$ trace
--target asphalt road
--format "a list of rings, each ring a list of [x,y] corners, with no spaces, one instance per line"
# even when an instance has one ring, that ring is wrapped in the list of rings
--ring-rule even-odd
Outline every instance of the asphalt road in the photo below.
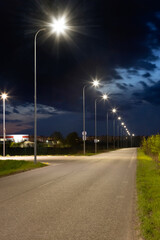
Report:
[[[89,157],[78,158],[75,162],[73,157],[67,157],[57,160],[50,159],[50,166],[6,177],[0,178],[0,240],[134,240],[134,214],[135,196],[136,154],[136,148],[129,148]]]

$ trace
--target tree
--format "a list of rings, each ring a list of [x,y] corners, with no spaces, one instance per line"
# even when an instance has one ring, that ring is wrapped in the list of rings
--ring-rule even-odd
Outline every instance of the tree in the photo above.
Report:
[[[51,136],[57,144],[60,144],[64,142],[64,140],[63,136],[60,132],[56,131],[52,134],[51,135]]]
[[[66,138],[66,143],[71,146],[75,146],[78,145],[78,144],[80,140],[77,133],[76,132],[72,132],[68,134]]]

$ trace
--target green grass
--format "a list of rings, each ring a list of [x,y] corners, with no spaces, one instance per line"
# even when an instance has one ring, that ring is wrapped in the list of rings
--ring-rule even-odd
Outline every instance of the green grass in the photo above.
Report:
[[[0,160],[0,177],[3,176],[9,175],[12,174],[21,172],[37,168],[47,166],[44,164],[39,162],[36,164],[33,163],[35,162],[26,161],[10,160]]]
[[[137,180],[138,202],[138,206],[139,216],[141,224],[141,228],[142,234],[145,239],[146,240],[160,240],[160,168],[158,167],[156,162],[150,157],[144,154],[144,152],[140,149],[138,149],[138,157],[137,176]]]

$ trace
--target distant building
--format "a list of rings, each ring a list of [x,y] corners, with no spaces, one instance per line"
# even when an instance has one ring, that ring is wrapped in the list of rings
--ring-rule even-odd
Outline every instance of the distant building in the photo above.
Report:
[[[27,134],[15,134],[13,135],[6,135],[6,141],[12,141],[16,143],[19,143],[24,141],[28,141],[29,139],[29,135]],[[0,136],[0,141],[3,141],[3,136]]]

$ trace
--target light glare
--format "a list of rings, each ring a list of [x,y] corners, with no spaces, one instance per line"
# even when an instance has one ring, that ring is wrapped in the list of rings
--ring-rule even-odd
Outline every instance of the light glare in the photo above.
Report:
[[[51,24],[52,29],[53,33],[55,33],[59,36],[60,34],[64,34],[65,32],[68,28],[68,26],[66,24],[66,19],[63,15],[63,17],[56,19],[54,17],[53,22],[53,24]]]
[[[99,81],[97,79],[93,81],[93,86],[98,87],[99,85]]]
[[[107,100],[108,98],[107,94],[104,94],[103,97],[104,100]]]
[[[113,113],[116,113],[117,110],[114,108],[112,110]]]
[[[6,99],[8,97],[6,93],[3,93],[1,96],[2,99]]]

